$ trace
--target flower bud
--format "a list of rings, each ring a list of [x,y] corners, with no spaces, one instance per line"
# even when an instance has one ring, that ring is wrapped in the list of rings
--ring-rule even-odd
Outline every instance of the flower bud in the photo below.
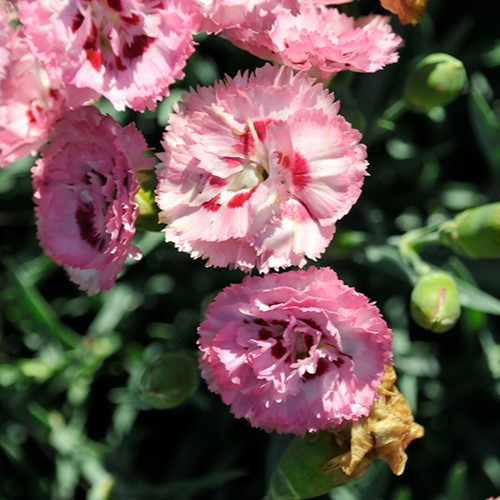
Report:
[[[461,61],[445,53],[434,53],[427,56],[418,63],[407,78],[403,93],[407,103],[413,110],[424,113],[436,107],[444,106],[454,100],[463,90],[466,84],[467,78],[465,70]]]
[[[440,232],[440,241],[451,248],[454,252],[460,255],[472,258],[500,258],[500,202],[498,202],[466,210],[460,213],[451,220],[444,224]]]
[[[133,200],[138,204],[138,215],[135,226],[149,231],[161,231],[163,227],[158,222],[158,216],[159,210],[156,204],[154,191],[157,183],[155,174],[153,170],[146,171],[144,170],[139,172],[138,179],[140,186],[140,188]]]
[[[187,353],[169,353],[161,356],[150,365],[144,374],[141,380],[141,387],[144,393],[144,398],[153,406],[160,409],[172,408],[181,404],[196,391],[199,385],[199,373],[196,361],[194,357]]]
[[[336,441],[334,433],[324,432],[307,435],[303,438],[295,438],[286,449],[272,477],[269,489],[264,500],[282,500],[296,498],[304,499],[313,498],[327,493],[333,488],[347,483],[360,476],[350,477],[340,469],[326,472],[325,468],[332,458],[347,451],[347,446],[340,446]]]
[[[272,478],[265,500],[283,500],[312,498],[329,492],[333,488],[361,478],[371,463],[378,458],[385,460],[395,475],[402,475],[408,458],[405,451],[412,441],[424,436],[424,428],[415,422],[409,404],[395,386],[396,374],[392,367],[385,366],[386,373],[377,389],[379,398],[372,406],[368,415],[351,422],[340,430],[334,430],[307,435],[303,438],[295,438],[285,451]]]
[[[453,278],[448,274],[444,272],[432,272],[421,277],[417,282],[411,294],[411,315],[415,322],[423,328],[438,333],[444,332],[452,328],[457,321],[460,315],[460,307],[459,296],[457,286]]]

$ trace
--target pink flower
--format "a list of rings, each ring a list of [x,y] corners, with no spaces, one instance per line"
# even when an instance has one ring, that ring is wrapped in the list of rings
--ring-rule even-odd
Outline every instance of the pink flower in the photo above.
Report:
[[[248,23],[251,18],[251,22],[266,23],[266,20],[274,20],[274,14],[278,9],[283,8],[289,9],[293,13],[297,13],[299,4],[299,0],[196,0],[203,15],[202,27],[209,33],[214,33],[226,28],[235,28]]]
[[[9,26],[7,16],[0,11],[0,166],[4,167],[28,154],[35,154],[40,147],[45,143],[52,124],[64,113],[67,108],[66,98],[58,83],[49,78],[41,63],[37,61],[30,51],[20,28],[15,29]]]
[[[175,79],[183,76],[182,70],[194,49],[192,34],[199,29],[200,14],[193,0],[49,0],[42,2],[35,0],[19,0],[20,17],[25,26],[26,32],[35,53],[46,62],[50,71],[58,76],[66,87],[73,88],[90,89],[108,98],[117,110],[123,110],[126,105],[141,112],[147,107],[154,109],[156,101],[168,94],[168,89]]]
[[[312,267],[305,271],[292,271],[260,277],[246,277],[242,283],[229,286],[220,293],[206,311],[206,320],[199,327],[202,374],[211,390],[218,393],[237,418],[246,417],[252,425],[270,431],[299,434],[327,429],[367,415],[377,396],[377,389],[385,372],[384,365],[392,364],[391,346],[392,334],[376,306],[365,297],[339,280],[335,272],[328,268],[317,269]]]
[[[333,103],[333,96],[303,73],[294,75],[293,70],[266,65],[253,75],[243,74],[216,84],[214,88],[201,88],[184,96],[184,103],[177,108],[178,113],[172,116],[163,142],[166,152],[159,155],[157,201],[161,211],[159,219],[169,225],[165,230],[166,239],[195,258],[207,257],[209,266],[234,266],[247,271],[255,267],[261,272],[293,265],[304,266],[307,257],[315,259],[324,251],[334,233],[336,221],[348,212],[359,196],[367,164],[365,146],[358,144],[361,136],[338,112],[338,103]]]
[[[340,71],[347,70],[362,72],[374,72],[398,60],[397,50],[402,43],[402,39],[393,32],[389,24],[389,17],[372,15],[355,19],[341,13],[337,9],[308,3],[302,3],[299,14],[295,16],[288,9],[280,9],[274,12],[274,19],[265,25],[258,18],[250,17],[238,27],[226,29],[221,33],[237,46],[252,53],[256,56],[299,69],[309,71],[312,76],[324,79]]]
[[[153,168],[153,158],[143,157],[148,145],[132,123],[123,129],[109,116],[104,116],[94,107],[82,107],[69,112],[54,126],[50,144],[32,171],[34,184],[39,239],[44,250],[55,262],[65,267],[71,279],[90,294],[111,288],[128,255],[137,258],[141,255],[130,243],[135,230],[134,224],[137,216],[137,204],[132,200],[139,188],[136,178],[137,170]]]

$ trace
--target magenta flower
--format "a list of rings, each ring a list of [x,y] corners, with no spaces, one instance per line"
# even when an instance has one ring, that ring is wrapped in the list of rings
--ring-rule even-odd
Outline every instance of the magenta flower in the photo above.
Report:
[[[12,28],[8,23],[8,15],[0,9],[0,166],[4,167],[28,154],[35,154],[40,147],[45,143],[51,127],[56,120],[60,118],[67,108],[66,98],[63,91],[58,83],[49,77],[39,61],[32,55],[20,28]]]
[[[90,89],[108,98],[118,111],[127,106],[142,112],[146,107],[154,109],[157,101],[168,94],[168,89],[175,79],[183,76],[182,70],[194,49],[192,35],[199,29],[200,13],[193,0],[47,0],[43,2],[36,0],[19,0],[20,19],[25,26],[26,32],[35,53],[46,62],[50,71],[59,77],[64,86],[70,88]]]
[[[137,216],[137,204],[132,200],[139,187],[136,178],[137,170],[153,168],[154,159],[143,157],[148,145],[132,123],[123,129],[109,116],[104,116],[94,107],[82,107],[67,113],[54,127],[50,144],[32,171],[34,184],[39,239],[44,250],[55,262],[63,266],[71,279],[90,294],[111,288],[127,257],[140,258],[140,252],[130,244],[135,230],[134,224]]]
[[[303,73],[294,75],[293,70],[266,65],[253,75],[243,74],[216,84],[214,88],[201,88],[184,96],[184,101],[171,118],[163,143],[166,152],[159,155],[157,201],[161,211],[159,220],[169,225],[165,230],[166,239],[195,258],[208,258],[207,266],[234,266],[248,271],[255,267],[261,272],[293,265],[304,266],[307,257],[315,260],[324,251],[334,233],[336,221],[348,212],[359,196],[367,164],[365,146],[358,144],[361,136],[338,112],[339,107],[330,94]]]
[[[339,280],[335,272],[328,268],[311,268],[305,271],[291,271],[280,274],[273,273],[262,277],[246,277],[242,283],[229,286],[220,293],[206,311],[206,319],[199,328],[202,374],[211,390],[218,393],[237,418],[246,417],[252,425],[270,431],[299,434],[331,428],[367,415],[377,396],[377,389],[385,372],[383,365],[392,364],[391,344],[392,334],[376,306],[365,297]]]
[[[374,72],[398,60],[397,49],[402,45],[402,39],[392,31],[388,17],[375,15],[355,19],[342,13],[336,9],[302,2],[298,16],[286,8],[276,9],[270,17],[262,18],[256,11],[238,26],[223,29],[222,34],[237,46],[254,54],[259,57],[309,72],[312,76],[324,79],[340,71]]]

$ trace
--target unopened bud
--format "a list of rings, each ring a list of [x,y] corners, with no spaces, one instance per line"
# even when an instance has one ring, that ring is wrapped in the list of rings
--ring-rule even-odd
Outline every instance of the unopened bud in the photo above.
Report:
[[[169,353],[161,356],[152,363],[144,374],[141,380],[141,387],[144,393],[144,398],[153,406],[160,409],[172,408],[181,404],[196,391],[199,385],[199,373],[196,362],[194,357],[187,353]]]
[[[404,90],[404,97],[410,107],[416,111],[423,112],[427,112],[433,108],[446,105],[455,99],[463,90],[466,84],[467,78],[465,70],[461,61],[445,53],[434,53],[427,56],[419,62],[411,72],[406,82]]]
[[[294,438],[283,454],[272,477],[269,489],[264,500],[282,500],[296,498],[304,499],[313,498],[327,493],[333,488],[347,483],[359,477],[358,475],[349,476],[340,469],[333,471],[324,470],[331,458],[347,451],[347,445],[341,446],[336,442],[335,435],[327,432],[322,432],[302,438]]]
[[[457,254],[472,258],[500,258],[500,202],[498,202],[463,211],[445,224],[440,231],[440,241],[451,248]]]
[[[457,321],[460,315],[460,308],[459,295],[456,283],[450,275],[444,272],[432,272],[421,277],[417,282],[411,295],[411,315],[415,322],[423,328],[438,333],[444,332],[452,328]]]
[[[154,171],[152,170],[144,170],[139,172],[138,177],[140,188],[133,200],[138,204],[138,215],[135,226],[150,231],[161,231],[162,227],[158,222],[158,216],[159,210],[155,200],[155,189],[157,182]]]

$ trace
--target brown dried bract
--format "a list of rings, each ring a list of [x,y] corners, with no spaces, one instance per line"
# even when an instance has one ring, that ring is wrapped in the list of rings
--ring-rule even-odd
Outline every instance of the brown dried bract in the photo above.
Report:
[[[379,398],[372,407],[368,416],[360,419],[352,424],[350,440],[350,451],[333,458],[326,466],[326,470],[333,471],[340,468],[348,475],[359,477],[363,474],[372,461],[379,457],[388,462],[394,474],[399,475],[403,473],[407,459],[405,450],[411,441],[424,436],[424,428],[415,422],[409,404],[395,386],[396,376],[393,367],[386,367],[386,373],[381,384],[378,389]]]
[[[382,6],[386,9],[398,16],[402,24],[409,24],[416,25],[425,12],[428,0],[380,0]]]

